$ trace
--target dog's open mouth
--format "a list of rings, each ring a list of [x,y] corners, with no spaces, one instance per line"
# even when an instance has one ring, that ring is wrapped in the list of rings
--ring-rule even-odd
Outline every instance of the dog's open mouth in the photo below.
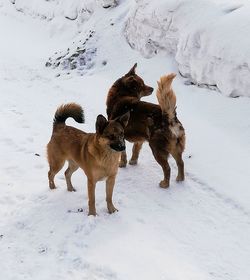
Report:
[[[120,152],[125,150],[125,145],[120,143],[118,144],[110,144],[110,148],[115,151]]]

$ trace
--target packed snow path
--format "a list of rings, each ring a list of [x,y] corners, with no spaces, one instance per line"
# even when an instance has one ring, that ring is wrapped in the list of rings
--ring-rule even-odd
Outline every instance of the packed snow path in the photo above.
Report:
[[[250,137],[249,98],[227,99],[215,92],[186,85],[182,77],[175,80],[174,87],[177,94],[178,114],[186,129],[187,147],[184,156],[186,168],[186,182],[179,184],[175,182],[176,170],[175,164],[171,160],[171,186],[168,190],[158,188],[158,183],[162,178],[162,173],[152,156],[147,144],[143,147],[138,166],[119,170],[113,200],[120,212],[111,215],[107,214],[104,192],[104,182],[97,185],[97,217],[87,217],[86,177],[79,170],[73,177],[73,183],[77,189],[76,193],[67,193],[63,172],[56,177],[57,190],[49,191],[47,179],[46,145],[50,138],[53,115],[57,106],[67,102],[78,102],[84,106],[87,124],[77,125],[70,119],[69,123],[86,131],[93,131],[97,114],[105,112],[105,100],[108,89],[115,80],[126,72],[134,61],[138,61],[138,72],[148,84],[156,87],[156,79],[167,72],[176,71],[176,67],[171,58],[162,57],[146,60],[128,48],[124,40],[119,51],[108,42],[102,48],[110,50],[106,58],[108,63],[105,69],[94,68],[83,77],[73,74],[55,78],[55,71],[44,68],[45,61],[56,49],[67,45],[68,38],[50,38],[44,24],[21,15],[0,13],[0,25],[7,28],[0,30],[1,41],[0,50],[0,92],[1,98],[0,119],[0,184],[1,188],[0,205],[0,251],[2,258],[0,266],[1,278],[7,280],[26,279],[30,280],[65,279],[124,279],[201,280],[205,279],[250,280],[249,262],[250,258],[250,183],[248,170],[250,157]],[[119,34],[119,23],[110,33]],[[130,60],[116,57],[118,51]],[[96,31],[100,36],[105,26]],[[148,100],[156,102],[156,97],[152,96]],[[77,208],[83,208],[83,213],[78,213]],[[128,145],[129,153],[132,145]]]

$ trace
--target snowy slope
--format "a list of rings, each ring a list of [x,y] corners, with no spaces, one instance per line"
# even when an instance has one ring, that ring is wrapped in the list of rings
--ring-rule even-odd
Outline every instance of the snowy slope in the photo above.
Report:
[[[249,263],[250,255],[250,180],[248,172],[250,159],[250,121],[249,112],[250,100],[246,98],[227,98],[217,92],[186,85],[186,80],[179,76],[173,84],[177,95],[178,115],[186,130],[187,146],[184,156],[186,168],[186,181],[181,184],[175,183],[176,167],[171,159],[172,176],[170,189],[164,190],[157,186],[163,174],[152,156],[148,144],[144,145],[138,166],[119,170],[113,199],[119,211],[113,215],[107,214],[104,192],[104,183],[98,183],[96,205],[98,214],[96,218],[87,216],[87,201],[86,178],[79,170],[72,180],[77,189],[77,193],[68,193],[62,171],[56,178],[57,190],[49,191],[47,177],[46,145],[51,135],[53,115],[57,106],[67,102],[78,102],[85,108],[86,124],[80,125],[68,120],[71,124],[87,131],[94,131],[95,117],[100,113],[105,113],[105,102],[107,91],[114,81],[128,70],[134,62],[138,61],[138,72],[148,84],[156,87],[156,80],[163,74],[179,70],[174,58],[162,53],[148,60],[130,48],[123,36],[124,27],[133,12],[136,2],[122,0],[116,8],[105,9],[96,4],[90,17],[81,25],[58,15],[49,21],[36,17],[30,17],[28,12],[18,13],[13,5],[2,0],[0,13],[0,34],[0,92],[1,98],[0,119],[0,185],[1,189],[0,204],[0,252],[4,260],[0,264],[1,278],[6,280],[93,279],[124,279],[201,280],[205,279],[242,280],[250,279]],[[92,67],[73,70],[45,67],[48,58],[68,49],[73,53],[89,33],[93,29],[95,34],[87,46],[96,48]],[[146,100],[156,101],[154,94]],[[34,9],[25,1],[29,12]],[[83,213],[78,213],[77,208],[84,208]],[[51,5],[59,1],[49,1]],[[128,143],[128,152],[132,146]]]

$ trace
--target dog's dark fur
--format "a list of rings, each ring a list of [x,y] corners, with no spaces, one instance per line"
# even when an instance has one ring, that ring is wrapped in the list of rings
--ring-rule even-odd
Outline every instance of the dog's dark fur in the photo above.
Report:
[[[142,145],[144,141],[148,141],[151,149],[156,160],[162,167],[164,175],[164,179],[160,182],[160,186],[164,188],[169,187],[170,171],[170,167],[168,163],[168,157],[170,153],[173,156],[178,166],[178,173],[176,181],[184,181],[184,164],[182,159],[182,155],[185,145],[185,135],[184,130],[176,115],[175,108],[175,103],[176,97],[171,87],[171,83],[176,74],[165,75],[158,84],[159,86],[158,91],[163,94],[163,98],[159,100],[162,104],[158,105],[148,102],[140,101],[141,97],[148,95],[154,90],[151,87],[145,86],[144,81],[135,73],[136,63],[127,74],[116,81],[109,91],[107,98],[107,112],[109,119],[113,119],[130,111],[130,118],[127,126],[125,129],[125,139],[134,143],[132,157],[129,164],[137,164],[139,153]],[[127,161],[126,156],[126,152],[123,152],[120,167],[126,166]],[[170,102],[171,106],[171,110],[168,108],[164,111],[166,104],[163,102]],[[177,134],[173,131],[176,129],[179,130]]]
[[[135,67],[136,69],[137,65],[136,63],[130,70],[130,71],[121,78],[116,81],[110,89],[108,95],[107,102],[106,100],[107,110],[107,114],[109,118],[111,117],[114,107],[116,107],[118,103],[119,105],[121,100],[126,102],[130,104],[131,103],[139,101],[142,97],[150,95],[153,91],[153,88],[149,86],[145,85],[145,84],[142,78],[138,76],[135,72]]]
[[[107,114],[109,119],[112,119],[114,114],[116,115],[119,114],[119,108],[121,107],[124,112],[128,111],[131,105],[131,104],[135,104],[143,97],[152,94],[153,88],[145,84],[142,78],[138,76],[135,72],[135,68],[138,67],[136,63],[130,70],[127,74],[117,80],[109,90],[108,97],[106,102],[107,108]],[[145,136],[140,138],[141,133],[138,133],[136,136],[137,139],[129,139],[129,133],[127,130],[127,140],[135,143],[133,149],[133,153],[131,158],[129,162],[132,165],[137,164],[137,161],[141,147],[144,141]],[[124,151],[121,158],[120,167],[125,167],[127,163],[127,159],[126,152]],[[143,131],[144,124],[142,122],[137,124],[141,126],[141,131]],[[132,131],[131,135],[133,138],[134,134]]]
[[[80,123],[84,123],[84,117],[82,108],[78,105],[74,103],[70,103],[59,107],[55,113],[52,136],[50,141],[47,146],[47,152],[50,169],[48,173],[49,185],[50,189],[55,189],[54,178],[57,173],[61,170],[66,160],[68,161],[69,165],[65,173],[66,182],[68,191],[75,191],[71,182],[71,176],[79,167],[84,171],[87,177],[88,181],[89,215],[96,215],[95,200],[95,187],[97,182],[106,179],[106,195],[107,207],[110,214],[117,210],[114,206],[112,200],[112,196],[121,153],[125,149],[124,128],[128,124],[129,113],[119,117],[114,120],[107,121],[105,117],[101,115],[98,116],[96,122],[96,133],[86,133],[73,127],[65,125],[66,118],[72,117],[76,121]]]

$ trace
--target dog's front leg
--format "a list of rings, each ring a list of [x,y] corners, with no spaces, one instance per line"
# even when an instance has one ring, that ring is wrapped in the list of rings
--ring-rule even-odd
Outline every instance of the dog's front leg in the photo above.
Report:
[[[113,192],[115,181],[116,175],[112,176],[109,176],[106,181],[106,200],[107,204],[108,212],[111,214],[117,211],[118,211],[113,204],[112,199]]]
[[[130,165],[136,165],[138,161],[139,154],[143,144],[143,142],[135,142],[133,146],[132,152],[132,156],[129,162]]]
[[[119,165],[120,168],[126,167],[127,163],[127,156],[126,151],[127,150],[123,151],[122,150],[121,157]]]
[[[92,215],[96,216],[95,199],[95,192],[96,182],[95,182],[92,180],[88,179],[88,200],[89,210],[88,215]]]

